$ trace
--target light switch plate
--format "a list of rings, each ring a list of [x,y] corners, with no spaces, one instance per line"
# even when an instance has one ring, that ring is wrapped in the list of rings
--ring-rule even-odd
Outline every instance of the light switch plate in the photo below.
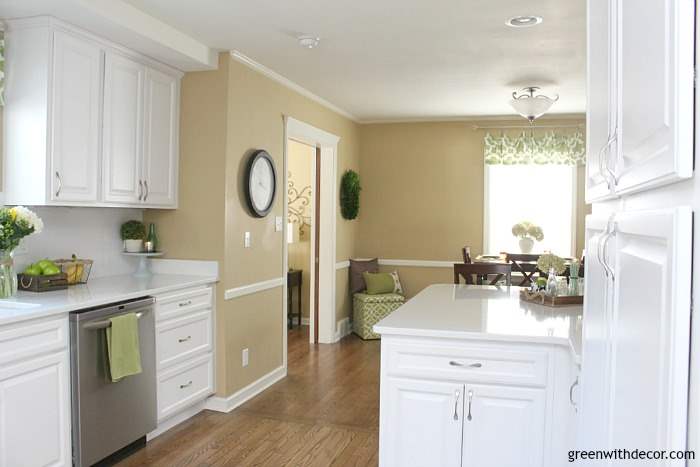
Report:
[[[244,248],[250,248],[251,246],[251,233],[249,232],[245,232],[244,237]]]
[[[249,362],[249,350],[250,349],[246,348],[242,350],[242,366],[244,367],[248,366]]]
[[[283,220],[282,216],[276,216],[275,219],[275,231],[277,232],[281,232],[283,229]]]

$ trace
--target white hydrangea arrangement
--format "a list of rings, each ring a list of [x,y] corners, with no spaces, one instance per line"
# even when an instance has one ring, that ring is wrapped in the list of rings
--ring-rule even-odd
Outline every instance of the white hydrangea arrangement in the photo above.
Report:
[[[527,221],[523,221],[512,226],[512,235],[520,239],[525,238],[531,238],[537,241],[542,241],[544,238],[544,236],[542,228],[538,226]]]

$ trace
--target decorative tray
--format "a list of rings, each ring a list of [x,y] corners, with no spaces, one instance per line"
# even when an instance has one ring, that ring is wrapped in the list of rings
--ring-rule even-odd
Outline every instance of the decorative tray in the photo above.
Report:
[[[552,296],[546,295],[544,291],[533,293],[524,289],[520,291],[520,300],[538,304],[546,306],[555,307],[578,305],[583,304],[583,295],[567,296]]]

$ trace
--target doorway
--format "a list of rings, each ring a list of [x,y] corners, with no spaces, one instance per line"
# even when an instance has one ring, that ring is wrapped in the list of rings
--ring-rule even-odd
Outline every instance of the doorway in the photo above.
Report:
[[[337,147],[339,141],[338,137],[293,118],[285,116],[285,196],[284,223],[287,240],[284,244],[284,273],[286,278],[289,267],[289,252],[296,249],[293,242],[296,236],[294,221],[294,215],[290,215],[289,202],[294,196],[289,184],[289,170],[296,161],[292,161],[293,151],[301,150],[307,154],[306,159],[313,158],[309,201],[312,208],[307,216],[311,218],[309,224],[299,231],[299,237],[308,231],[309,235],[308,247],[310,254],[306,256],[308,261],[308,306],[309,341],[313,343],[334,343],[338,337],[335,314],[336,242],[335,230],[336,224]],[[284,308],[285,331],[288,325],[287,310],[290,289],[285,281]],[[286,366],[286,344],[287,332],[285,332],[285,362]],[[302,309],[306,308],[302,295]]]

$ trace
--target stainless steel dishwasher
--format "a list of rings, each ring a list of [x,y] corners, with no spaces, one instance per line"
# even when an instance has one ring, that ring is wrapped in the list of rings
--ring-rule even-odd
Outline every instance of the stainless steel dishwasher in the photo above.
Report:
[[[149,297],[74,312],[70,314],[72,425],[73,464],[78,467],[86,467],[114,456],[119,456],[145,443],[145,435],[156,428],[157,420],[155,352],[155,324],[153,308],[154,299]],[[142,373],[126,377],[115,383],[110,379],[105,330],[111,325],[110,318],[127,313],[136,313],[138,320]]]

